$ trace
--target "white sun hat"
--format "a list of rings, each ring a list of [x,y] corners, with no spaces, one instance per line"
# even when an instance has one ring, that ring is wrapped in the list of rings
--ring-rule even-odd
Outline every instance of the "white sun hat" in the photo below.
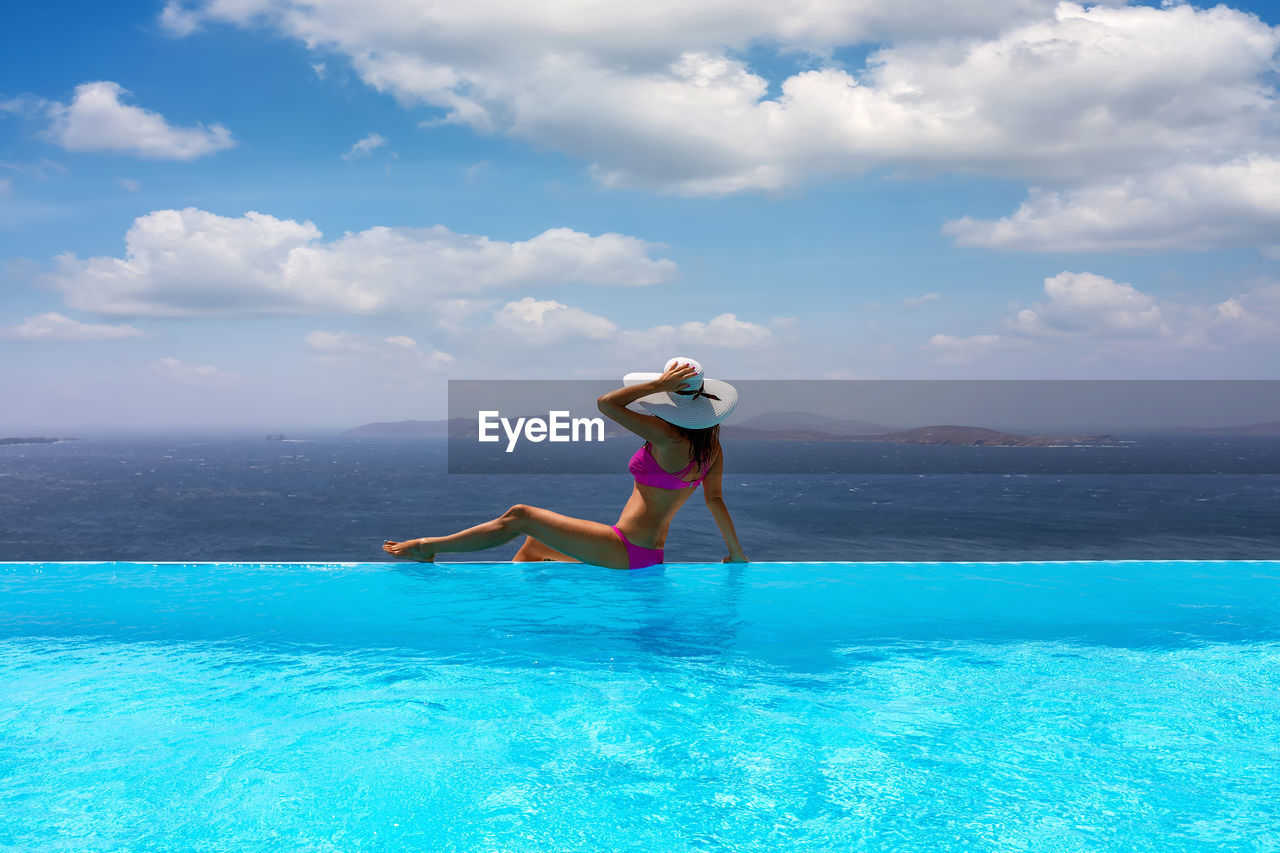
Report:
[[[677,357],[667,360],[663,373],[677,364],[689,364],[698,372],[685,380],[683,390],[671,392],[660,392],[642,397],[635,401],[647,412],[671,423],[689,429],[705,429],[720,423],[732,412],[738,402],[738,391],[725,381],[704,378],[702,366],[696,360],[685,357]],[[662,373],[627,373],[623,378],[624,386],[632,386],[659,378]]]

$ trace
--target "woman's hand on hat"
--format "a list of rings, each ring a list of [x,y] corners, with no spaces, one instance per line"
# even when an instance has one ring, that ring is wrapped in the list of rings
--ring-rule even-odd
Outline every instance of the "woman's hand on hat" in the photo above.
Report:
[[[654,383],[655,390],[671,392],[683,390],[689,379],[698,374],[698,370],[689,364],[685,363],[674,365],[663,373]]]

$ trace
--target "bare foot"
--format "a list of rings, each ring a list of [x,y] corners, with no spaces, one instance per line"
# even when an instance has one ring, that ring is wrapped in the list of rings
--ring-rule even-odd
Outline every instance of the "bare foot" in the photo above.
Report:
[[[383,550],[394,556],[406,559],[410,559],[421,562],[434,562],[435,553],[429,546],[429,538],[423,538],[396,543],[392,540],[384,540]]]

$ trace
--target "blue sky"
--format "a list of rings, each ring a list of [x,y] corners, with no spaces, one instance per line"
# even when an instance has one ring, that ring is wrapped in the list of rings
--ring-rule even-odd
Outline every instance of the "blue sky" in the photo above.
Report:
[[[0,277],[0,431],[53,430],[92,426],[346,426],[371,420],[443,416],[447,378],[604,377],[659,367],[671,355],[690,355],[724,378],[1274,378],[1280,328],[1280,151],[1277,146],[1276,65],[1280,18],[1273,6],[1101,5],[995,0],[976,13],[938,2],[730,2],[629,4],[544,0],[519,6],[371,0],[192,0],[185,2],[24,4],[7,11],[0,32]]]

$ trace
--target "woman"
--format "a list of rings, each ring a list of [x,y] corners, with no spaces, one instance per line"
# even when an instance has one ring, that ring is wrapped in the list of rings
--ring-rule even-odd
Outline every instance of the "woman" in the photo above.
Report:
[[[527,537],[515,557],[516,561],[552,560],[590,563],[613,569],[639,568],[661,563],[670,520],[701,482],[705,499],[730,551],[724,562],[747,562],[722,496],[723,454],[718,440],[719,424],[735,407],[738,393],[726,382],[703,379],[701,365],[690,359],[669,359],[662,374],[635,373],[624,376],[624,386],[597,398],[600,411],[647,441],[631,460],[629,468],[637,482],[615,526],[572,517],[519,503],[498,518],[448,536],[423,538],[401,542],[385,541],[383,549],[394,556],[429,562],[439,553],[476,551],[501,545],[524,533]],[[627,409],[629,403],[639,403],[649,415]]]

